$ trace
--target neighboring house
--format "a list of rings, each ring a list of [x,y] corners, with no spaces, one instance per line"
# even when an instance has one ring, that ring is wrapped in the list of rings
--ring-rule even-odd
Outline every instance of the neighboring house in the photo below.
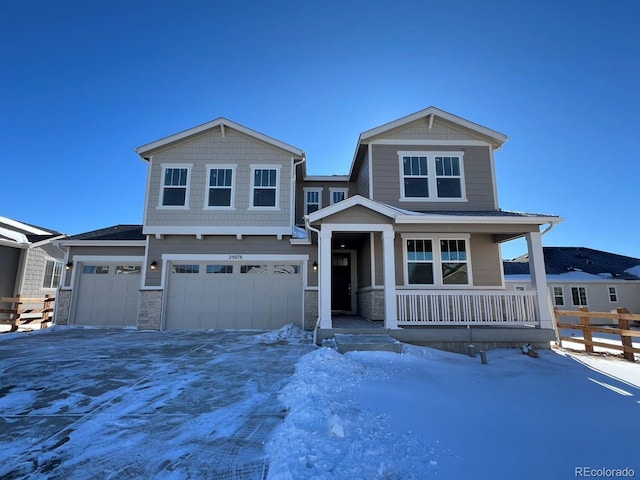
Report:
[[[553,306],[565,310],[577,310],[581,307],[587,307],[590,311],[609,312],[618,308],[626,308],[632,313],[640,313],[640,259],[582,247],[543,247],[548,286]],[[531,288],[528,259],[527,254],[504,263],[505,280],[508,290],[527,290]],[[592,319],[592,323],[607,323],[607,320]]]
[[[18,295],[34,298],[40,298],[47,294],[55,294],[56,290],[60,284],[64,267],[64,252],[51,242],[64,238],[65,235],[50,229],[38,227],[0,216],[0,297],[14,297]]]
[[[510,212],[499,209],[494,154],[508,138],[503,134],[438,109],[431,107],[360,134],[348,175],[332,176],[308,176],[305,151],[228,120],[221,118],[141,146],[135,151],[149,165],[142,232],[115,238],[108,234],[121,226],[76,236],[60,242],[74,268],[65,275],[57,312],[57,323],[112,325],[129,325],[147,329],[276,328],[291,322],[317,331],[319,339],[334,333],[334,313],[352,313],[380,322],[398,338],[438,342],[469,342],[471,329],[456,327],[472,325],[474,342],[547,342],[555,337],[544,271],[540,226],[561,222],[558,216]],[[505,290],[500,243],[526,236],[536,288],[522,293]],[[120,308],[122,293],[138,299],[137,313],[103,315],[95,312]]]

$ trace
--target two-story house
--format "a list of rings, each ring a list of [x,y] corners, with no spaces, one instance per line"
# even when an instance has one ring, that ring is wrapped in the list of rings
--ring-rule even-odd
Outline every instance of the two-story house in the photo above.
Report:
[[[551,308],[546,286],[540,227],[560,222],[560,217],[502,211],[498,205],[494,155],[507,139],[505,135],[432,107],[360,134],[348,176],[307,176],[305,151],[222,118],[139,147],[136,151],[149,165],[143,226],[116,226],[68,238],[62,242],[71,268],[65,276],[59,298],[56,322],[62,324],[126,325],[156,329],[277,328],[291,322],[317,331],[320,340],[335,331],[333,320],[336,312],[350,313],[381,322],[395,337],[436,343],[482,341],[497,345],[527,342],[546,343],[554,337]],[[505,290],[500,243],[526,236],[533,289],[524,292]]]

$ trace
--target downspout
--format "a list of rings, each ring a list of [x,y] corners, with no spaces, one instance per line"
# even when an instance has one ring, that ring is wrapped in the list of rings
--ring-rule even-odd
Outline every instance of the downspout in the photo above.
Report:
[[[318,253],[321,251],[320,246],[321,239],[319,230],[311,226],[309,222],[309,216],[305,214],[304,218],[305,222],[305,227],[308,231],[315,232],[318,237]],[[320,320],[320,316],[318,314],[315,327],[313,333],[313,341],[316,346],[317,344],[317,333],[319,325]],[[320,293],[320,277],[318,277],[318,297],[319,297]],[[323,275],[321,270],[319,267],[319,275]],[[320,297],[318,300],[318,307],[320,304]],[[310,244],[312,240],[309,238]]]
[[[553,327],[556,339],[556,343],[559,344],[560,342],[560,334],[557,325],[556,319],[554,313],[553,322]],[[548,283],[547,285],[547,298],[549,306],[551,312],[554,312],[554,307],[552,303]],[[554,222],[549,222],[549,224],[541,233],[541,237],[543,236],[554,228],[555,224]],[[546,264],[545,266],[545,277],[546,275]]]
[[[555,225],[555,223],[553,222],[549,222],[549,225],[541,232],[541,236],[545,235],[547,233],[553,229]]]
[[[296,167],[306,162],[306,153],[303,152],[303,155],[300,161],[296,162],[294,159],[291,180],[292,180],[291,191],[291,213],[290,217],[291,221],[291,230],[293,235],[295,224],[296,197],[296,182],[297,178],[296,171]]]

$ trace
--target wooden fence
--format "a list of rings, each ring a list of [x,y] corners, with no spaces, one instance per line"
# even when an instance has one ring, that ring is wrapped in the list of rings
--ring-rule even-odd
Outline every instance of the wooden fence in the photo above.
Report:
[[[626,308],[618,308],[616,312],[589,312],[586,307],[582,307],[577,311],[573,311],[554,309],[559,335],[560,345],[562,348],[562,340],[584,344],[586,352],[590,353],[594,353],[594,346],[622,350],[624,358],[629,361],[635,362],[634,353],[640,353],[640,348],[634,348],[633,343],[633,337],[640,338],[640,331],[630,329],[630,323],[633,321],[640,321],[640,314],[630,314]],[[606,333],[620,336],[621,340],[621,344],[612,344],[593,340],[593,332]],[[618,328],[591,325],[590,318],[599,318],[608,319],[618,322]],[[562,336],[561,329],[582,330],[584,339]],[[580,324],[564,323],[560,322],[560,316],[580,317]]]
[[[32,298],[19,295],[16,297],[0,297],[0,306],[9,304],[10,308],[0,308],[0,324],[11,326],[10,330],[3,333],[15,332],[21,324],[39,323],[40,328],[44,328],[48,322],[53,320],[53,316],[55,297],[52,295],[46,295],[42,298]]]

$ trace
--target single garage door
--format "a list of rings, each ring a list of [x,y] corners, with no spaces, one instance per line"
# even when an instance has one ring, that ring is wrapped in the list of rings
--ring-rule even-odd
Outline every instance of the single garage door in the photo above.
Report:
[[[267,263],[255,262],[251,264],[239,263],[174,263],[170,266],[167,290],[167,301],[165,313],[165,329],[277,329],[289,323],[301,324],[303,316],[303,284],[302,265],[294,262]]]
[[[137,311],[140,285],[141,281],[141,265],[103,264],[84,264],[81,268],[77,296],[74,323],[78,325],[85,325],[114,327],[137,326]]]

